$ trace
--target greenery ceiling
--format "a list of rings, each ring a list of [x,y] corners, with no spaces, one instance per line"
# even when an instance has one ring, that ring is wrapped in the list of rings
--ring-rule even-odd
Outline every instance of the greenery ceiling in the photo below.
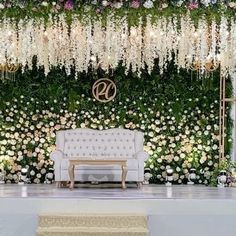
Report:
[[[99,66],[107,71],[111,68],[115,68],[122,61],[127,73],[130,69],[140,75],[143,68],[147,67],[148,73],[152,72],[155,58],[159,58],[161,73],[165,70],[168,63],[173,59],[178,68],[189,69],[196,66],[202,72],[220,66],[222,75],[226,76],[233,73],[236,62],[236,54],[234,50],[236,43],[236,24],[234,20],[236,3],[232,1],[224,1],[208,0],[192,1],[123,0],[84,1],[74,0],[42,1],[10,0],[0,1],[0,29],[2,33],[0,40],[0,64],[21,64],[23,71],[27,68],[32,68],[32,60],[35,55],[38,59],[37,66],[45,68],[45,76],[55,66],[65,66],[68,76],[74,66],[77,74],[84,71],[91,65],[95,71]]]
[[[215,18],[219,19],[223,15],[230,17],[235,16],[236,3],[234,0],[230,1],[226,0],[225,1],[217,0],[143,0],[71,0],[44,0],[46,1],[38,0],[0,0],[0,15],[19,19],[20,18],[37,18],[39,17],[47,19],[49,14],[65,13],[70,16],[72,14],[82,15],[86,14],[86,15],[94,18],[102,16],[106,17],[108,15],[112,13],[120,16],[125,15],[129,15],[132,24],[141,16],[149,14],[155,18],[161,16],[182,15],[190,12],[192,18],[197,20],[201,16],[205,16],[209,19]]]

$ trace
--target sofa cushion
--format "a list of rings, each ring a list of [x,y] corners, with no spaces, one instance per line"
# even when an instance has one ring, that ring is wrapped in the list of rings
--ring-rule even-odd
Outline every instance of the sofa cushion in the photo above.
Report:
[[[75,169],[79,169],[96,170],[100,169],[103,170],[111,170],[109,169],[116,170],[121,170],[121,167],[118,165],[77,165],[76,164]],[[138,168],[138,160],[136,159],[128,159],[127,161],[128,171],[131,170],[137,170]],[[67,159],[62,159],[61,164],[61,169],[64,170],[68,170],[69,162],[69,160]]]

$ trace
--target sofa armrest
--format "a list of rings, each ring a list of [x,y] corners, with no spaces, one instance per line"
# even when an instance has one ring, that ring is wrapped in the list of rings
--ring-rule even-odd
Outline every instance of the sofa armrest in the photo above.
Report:
[[[62,151],[58,150],[56,150],[52,152],[51,151],[50,158],[51,159],[55,162],[60,161],[62,160],[64,155]]]
[[[147,152],[143,151],[138,151],[140,152],[136,153],[135,158],[139,160],[146,161],[148,159],[149,155]]]
[[[50,160],[51,158],[54,162],[54,169],[55,181],[61,181],[61,162],[64,156],[63,152],[59,150],[57,150],[53,151],[50,155]]]

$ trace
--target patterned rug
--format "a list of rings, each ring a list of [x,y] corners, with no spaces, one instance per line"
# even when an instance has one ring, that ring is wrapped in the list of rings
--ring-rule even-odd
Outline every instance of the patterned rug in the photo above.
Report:
[[[80,214],[78,215],[45,215],[39,216],[39,225],[37,231],[37,236],[148,236],[148,232],[147,216],[141,215],[115,214],[117,215],[109,214],[102,215],[94,214]]]

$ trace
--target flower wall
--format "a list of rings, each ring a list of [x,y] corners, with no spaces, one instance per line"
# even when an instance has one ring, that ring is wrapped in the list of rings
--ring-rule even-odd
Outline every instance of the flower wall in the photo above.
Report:
[[[94,100],[91,91],[92,85],[96,79],[105,76],[101,70],[96,73],[80,74],[76,80],[73,75],[67,77],[65,71],[58,69],[51,71],[46,78],[42,69],[38,70],[27,71],[23,74],[17,74],[14,82],[1,83],[0,104],[0,167],[5,169],[7,173],[7,182],[17,182],[22,167],[26,167],[32,183],[44,182],[46,173],[53,164],[49,157],[50,152],[55,149],[55,134],[58,129],[74,129],[80,127],[86,127],[94,129],[107,129],[115,127],[121,127],[140,130],[145,133],[145,150],[151,155],[146,163],[146,167],[150,168],[153,175],[151,181],[155,183],[163,183],[166,173],[166,166],[174,168],[174,183],[186,183],[189,170],[193,167],[197,169],[197,183],[209,184],[214,171],[218,166],[219,158],[218,140],[219,126],[219,78],[215,75],[211,74],[204,78],[199,78],[193,73],[182,72],[178,73],[173,66],[169,65],[168,70],[161,75],[156,67],[150,76],[145,70],[140,78],[130,72],[126,77],[124,67],[119,67],[110,73],[109,77],[115,81],[118,90],[116,98],[111,102],[103,104]],[[229,154],[231,141],[229,137],[231,127],[227,126],[226,153]],[[231,83],[227,79],[227,93],[230,92]]]

